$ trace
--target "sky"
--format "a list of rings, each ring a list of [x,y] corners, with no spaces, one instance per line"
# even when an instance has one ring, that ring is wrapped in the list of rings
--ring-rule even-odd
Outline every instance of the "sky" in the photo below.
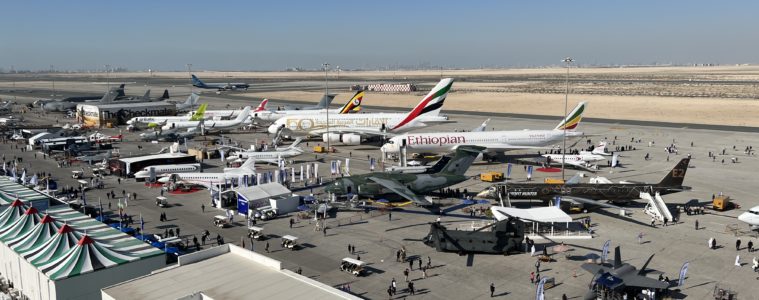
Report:
[[[572,56],[579,65],[668,64],[711,63],[722,64],[757,63],[759,50],[759,1],[536,1],[390,1],[166,1],[144,0],[118,1],[36,1],[6,0],[0,11],[0,68],[7,70],[12,66],[20,70],[47,70],[52,65],[59,70],[102,69],[105,64],[136,70],[185,70],[188,63],[195,70],[279,70],[296,67],[315,69],[325,62],[346,69],[428,65],[449,68],[507,67],[530,67],[559,65],[563,57]]]

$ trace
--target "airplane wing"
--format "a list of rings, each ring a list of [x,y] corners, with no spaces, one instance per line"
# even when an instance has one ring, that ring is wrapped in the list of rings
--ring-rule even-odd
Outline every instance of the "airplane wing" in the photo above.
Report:
[[[580,266],[585,270],[592,274],[596,274],[601,273],[606,271],[604,266],[597,264],[589,263],[585,263]]]
[[[573,196],[562,196],[561,195],[562,199],[567,199],[573,201],[579,202],[584,204],[600,206],[607,208],[609,208],[628,211],[627,210],[621,207],[601,201],[585,198]]]
[[[431,205],[432,203],[423,197],[417,195],[399,182],[391,179],[383,179],[375,177],[369,177],[368,179],[377,183],[388,189],[409,200],[421,205]]]
[[[638,275],[630,275],[626,276],[622,276],[623,281],[626,286],[632,286],[645,288],[649,288],[664,289],[669,287],[669,283],[644,276]]]

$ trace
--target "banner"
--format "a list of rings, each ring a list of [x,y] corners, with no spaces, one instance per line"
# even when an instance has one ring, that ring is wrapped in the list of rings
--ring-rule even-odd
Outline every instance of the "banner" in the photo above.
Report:
[[[678,285],[679,286],[683,286],[685,282],[685,279],[687,272],[689,264],[689,262],[685,262],[681,268],[679,276]]]
[[[611,167],[614,168],[618,166],[618,159],[619,155],[615,153],[612,157]]]
[[[544,286],[547,278],[545,277],[543,277],[538,284],[536,292],[536,300],[544,300]]]
[[[370,158],[370,171],[374,171],[375,169],[376,162],[375,158]]]
[[[296,180],[295,173],[295,168],[293,167],[291,167],[291,176],[290,180],[293,182],[297,181]]]
[[[311,165],[310,163],[306,165],[306,180],[309,180],[311,177]]]
[[[610,245],[611,241],[612,240],[607,240],[604,244],[602,250],[602,262],[606,262]]]
[[[334,161],[330,161],[330,174],[334,176],[335,174],[336,176],[337,170],[336,172],[337,166],[336,161],[332,160]]]
[[[555,206],[559,208],[561,208],[560,204],[561,202],[561,196],[556,196],[555,199]]]
[[[351,174],[350,173],[350,160],[351,159],[347,158],[345,160],[345,172],[343,172],[347,175]]]
[[[511,173],[512,169],[512,164],[510,163],[508,163],[507,166],[506,178],[510,178]]]
[[[304,168],[302,164],[300,167],[299,181],[304,181]]]
[[[530,180],[531,180],[532,175],[533,171],[533,166],[528,166],[527,169],[527,179]]]
[[[316,178],[318,177],[318,165],[319,167],[318,163],[314,163],[313,170],[313,177]]]

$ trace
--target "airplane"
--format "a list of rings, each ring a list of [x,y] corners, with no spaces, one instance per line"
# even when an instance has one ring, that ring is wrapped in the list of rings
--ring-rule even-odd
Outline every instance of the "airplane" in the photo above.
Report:
[[[616,204],[625,204],[635,199],[639,199],[641,193],[657,194],[664,195],[683,191],[691,188],[682,185],[689,165],[690,158],[683,158],[671,171],[667,173],[659,183],[576,183],[571,180],[564,184],[544,183],[499,183],[478,194],[478,197],[485,197],[493,199],[538,199],[546,201],[552,200],[558,196],[569,201],[575,201],[585,204],[601,206],[609,208],[622,209],[616,205],[600,202],[606,200]]]
[[[431,201],[420,195],[451,186],[469,179],[464,174],[481,151],[482,147],[466,145],[458,148],[454,156],[439,172],[431,174],[411,174],[376,172],[339,178],[325,187],[325,192],[337,194],[350,194],[355,193],[360,196],[371,197],[378,197],[384,194],[396,194],[419,205],[425,206],[432,205]]]
[[[330,105],[336,95],[334,94],[325,94],[316,105],[306,106],[294,106],[286,105],[281,108],[284,110],[299,110],[303,111],[310,110],[318,110],[327,109]]]
[[[759,230],[759,206],[754,206],[747,211],[738,216],[738,220],[748,224],[751,230]]]
[[[161,128],[162,130],[183,129],[187,129],[188,132],[192,132],[196,130],[200,127],[201,134],[205,134],[205,132],[212,130],[216,131],[233,129],[241,127],[250,117],[251,107],[247,105],[240,114],[234,120],[223,120],[217,121],[209,120],[207,121],[202,119],[198,121],[178,121],[166,122]]]
[[[196,172],[200,171],[200,163],[195,163],[193,164],[182,164],[164,165],[160,165],[145,167],[144,169],[137,172],[134,175],[135,178],[139,179],[150,178],[151,167],[156,177],[162,177],[172,173],[183,173]]]
[[[144,141],[158,141],[175,142],[179,142],[185,139],[193,139],[196,135],[202,131],[201,124],[197,124],[196,130],[190,131],[183,129],[172,129],[164,130],[161,126],[153,127],[153,132],[146,132],[140,133],[140,138]]]
[[[198,94],[192,93],[188,96],[187,100],[183,103],[178,103],[176,104],[176,108],[177,112],[187,111],[188,110],[192,110],[195,106],[197,103],[200,96]]]
[[[325,109],[319,109],[317,110],[280,110],[272,111],[266,110],[254,113],[253,116],[256,119],[268,122],[273,122],[283,117],[294,115],[312,115],[325,114],[327,110]],[[345,105],[339,109],[330,109],[328,113],[335,114],[345,114],[354,112],[358,112],[361,108],[360,106],[365,93],[362,90],[354,94],[349,101],[347,101]]]
[[[430,166],[405,166],[407,167],[399,166],[392,166],[385,168],[385,171],[391,173],[417,174],[431,174],[439,172],[446,165],[451,158],[448,156],[442,156],[434,165]]]
[[[255,176],[255,161],[253,158],[249,158],[238,168],[224,168],[223,172],[219,173],[214,173],[206,172],[202,173],[198,172],[188,173],[171,173],[158,179],[158,183],[181,182],[202,185],[208,188],[221,184],[225,184],[234,179],[238,179],[244,176]]]
[[[13,102],[9,101],[7,101],[0,106],[0,113],[10,113],[12,112],[12,108]]]
[[[242,112],[242,109],[237,109],[233,110],[205,110],[204,115],[204,119],[213,120],[221,120],[230,119],[234,118]],[[269,99],[263,99],[259,104],[252,112],[258,112],[265,111],[269,101]],[[187,113],[187,115],[182,117],[190,116],[198,112],[196,111],[191,111]]]
[[[486,122],[475,130],[470,132],[411,133],[392,137],[381,148],[382,153],[399,153],[404,146],[406,151],[414,153],[446,153],[454,151],[460,145],[476,145],[485,147],[487,153],[497,153],[511,150],[544,148],[562,141],[564,136],[564,129],[566,129],[568,137],[583,136],[582,132],[575,131],[580,122],[587,103],[581,101],[570,114],[565,118],[552,130],[522,130],[500,131],[485,131]]]
[[[616,295],[615,299],[622,299],[622,294],[632,294],[631,299],[645,289],[658,290],[663,290],[669,288],[670,283],[645,276],[646,268],[653,258],[654,254],[650,256],[643,265],[640,270],[628,263],[623,263],[621,257],[621,251],[619,245],[615,249],[613,264],[610,266],[606,264],[602,265],[591,263],[585,263],[580,267],[594,275],[590,285],[591,288],[583,299],[596,299],[596,292],[594,289],[601,285],[605,286],[607,291]]]
[[[101,161],[110,159],[112,156],[112,150],[108,150],[106,151],[100,151],[95,153],[91,153],[79,156],[76,157],[77,160],[84,162],[101,162]]]
[[[605,156],[586,151],[580,151],[580,154],[544,154],[541,156],[548,159],[550,163],[555,164],[561,164],[563,160],[566,164],[585,169],[591,170],[592,164],[593,163],[606,160]]]
[[[126,123],[133,128],[138,126],[141,124],[148,124],[147,128],[160,127],[164,125],[158,126],[159,123],[165,122],[188,121],[198,121],[204,119],[206,110],[208,104],[205,103],[200,105],[199,109],[191,115],[183,116],[156,116],[134,117],[128,120]]]
[[[230,153],[226,159],[229,160],[244,159],[253,158],[257,161],[273,164],[279,163],[280,160],[297,156],[303,154],[304,150],[299,147],[297,147],[302,140],[303,139],[296,139],[290,146],[283,148],[278,148],[272,151],[258,151],[242,149]]]
[[[439,123],[449,122],[447,116],[438,116],[447,95],[451,88],[454,80],[450,78],[444,78],[408,113],[375,113],[353,114],[337,114],[329,117],[327,125],[326,114],[317,114],[291,115],[283,117],[274,122],[268,129],[269,133],[275,134],[282,130],[284,134],[292,136],[322,136],[323,141],[338,142],[348,145],[357,145],[364,141],[372,138],[390,136],[406,132],[417,128],[430,126]]]
[[[219,91],[243,89],[246,90],[251,86],[246,83],[205,83],[198,78],[193,74],[191,75],[192,81],[192,86],[205,89],[215,89]]]
[[[111,136],[105,135],[99,132],[95,132],[89,136],[89,140],[92,141],[100,143],[101,142],[110,142],[119,141],[119,142],[123,140],[123,135],[121,134],[113,136]]]
[[[70,97],[62,99],[58,99],[38,100],[37,104],[41,103],[43,111],[54,112],[63,112],[68,110],[75,109],[78,104],[83,103],[109,103],[117,99],[122,99],[126,97],[124,91],[124,83],[119,86],[112,88],[100,97],[91,97],[87,96],[75,97]]]

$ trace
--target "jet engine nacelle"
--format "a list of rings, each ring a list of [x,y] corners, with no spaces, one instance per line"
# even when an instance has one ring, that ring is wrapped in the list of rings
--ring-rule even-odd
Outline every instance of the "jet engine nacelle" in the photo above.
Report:
[[[381,185],[374,183],[364,183],[366,184],[362,184],[357,187],[358,193],[361,195],[376,195],[383,194],[383,188]]]
[[[346,145],[360,145],[361,141],[361,137],[360,135],[352,134],[343,134],[341,138],[341,142]]]
[[[325,143],[328,142],[332,143],[336,142],[340,142],[340,134],[334,133],[325,133],[322,138]]]

